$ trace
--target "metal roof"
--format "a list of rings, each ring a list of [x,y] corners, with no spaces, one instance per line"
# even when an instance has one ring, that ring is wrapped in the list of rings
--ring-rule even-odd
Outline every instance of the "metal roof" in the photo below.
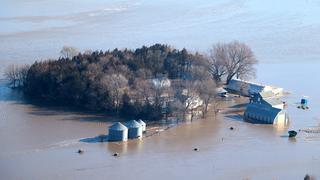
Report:
[[[246,109],[245,113],[248,113],[257,115],[265,117],[271,117],[272,119],[276,118],[276,117],[282,110],[277,108],[265,106],[260,104],[249,103],[251,104],[248,104]]]
[[[146,123],[140,119],[138,121],[136,121],[142,125],[146,125]]]
[[[284,103],[280,100],[275,98],[265,98],[267,99],[262,99],[272,106],[278,105],[282,105]]]
[[[142,127],[140,126],[142,125],[135,120],[130,120],[132,121],[128,121],[126,124],[127,128],[137,128]]]
[[[259,93],[262,98],[268,98],[273,97],[276,95],[271,91],[262,91]]]
[[[109,130],[112,130],[121,131],[129,129],[121,123],[119,122],[117,122],[115,123],[109,127]]]

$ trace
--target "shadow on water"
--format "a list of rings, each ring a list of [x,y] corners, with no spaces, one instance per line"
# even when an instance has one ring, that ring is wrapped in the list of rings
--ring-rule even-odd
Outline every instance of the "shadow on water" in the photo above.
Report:
[[[120,121],[124,121],[124,119],[113,115],[102,112],[94,111],[89,111],[83,108],[73,106],[61,105],[57,103],[49,102],[37,99],[32,99],[25,96],[24,95],[21,89],[13,89],[9,87],[8,81],[0,79],[0,102],[8,102],[19,105],[31,105],[32,107],[28,113],[32,115],[41,116],[47,116],[68,115],[61,118],[64,120],[73,120],[91,122],[107,122]]]
[[[230,107],[230,108],[234,109],[238,109],[242,108],[245,109],[248,104],[249,103],[244,103],[240,104],[237,104]]]
[[[117,153],[121,153],[120,154],[121,157],[121,154],[132,153],[143,150],[142,149],[143,143],[143,139],[129,139],[128,141],[122,142],[111,142],[107,143],[107,148],[109,152]]]
[[[235,114],[233,115],[228,115],[224,116],[235,121],[238,121],[245,122],[243,118],[243,115]]]
[[[108,135],[97,135],[99,136],[88,138],[84,138],[79,140],[80,142],[89,143],[101,143],[108,142]]]

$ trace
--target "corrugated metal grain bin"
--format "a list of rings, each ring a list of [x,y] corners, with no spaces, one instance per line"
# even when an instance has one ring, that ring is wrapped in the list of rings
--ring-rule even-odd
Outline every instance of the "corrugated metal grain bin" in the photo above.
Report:
[[[128,129],[128,137],[129,139],[140,138],[142,137],[142,125],[136,121],[134,120],[132,120],[128,122],[127,121],[126,125]]]
[[[119,122],[114,123],[112,126],[109,127],[109,141],[127,141],[128,137],[128,128],[121,123]]]
[[[142,129],[142,131],[145,132],[146,130],[146,123],[140,119],[137,121],[140,125],[141,123]]]

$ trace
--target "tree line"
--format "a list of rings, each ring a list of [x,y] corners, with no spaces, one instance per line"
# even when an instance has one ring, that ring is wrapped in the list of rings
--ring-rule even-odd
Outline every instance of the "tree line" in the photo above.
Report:
[[[256,61],[252,52],[249,47],[242,43],[233,42],[226,44],[218,44],[213,47],[208,55],[190,52],[185,49],[180,50],[167,45],[157,44],[148,47],[144,46],[135,50],[125,49],[121,50],[117,49],[105,51],[88,51],[75,55],[75,48],[64,47],[61,52],[62,56],[58,59],[54,59],[36,62],[29,67],[14,69],[10,68],[6,71],[6,75],[14,87],[18,84],[23,87],[25,95],[36,98],[40,98],[44,100],[57,102],[62,104],[79,106],[98,111],[105,111],[127,117],[140,118],[154,120],[172,116],[184,118],[186,114],[190,113],[192,118],[199,110],[204,117],[208,111],[209,104],[214,101],[216,84],[227,82],[234,76],[241,77],[254,75],[254,65]],[[14,71],[18,73],[23,72],[21,78],[14,78],[9,74]]]

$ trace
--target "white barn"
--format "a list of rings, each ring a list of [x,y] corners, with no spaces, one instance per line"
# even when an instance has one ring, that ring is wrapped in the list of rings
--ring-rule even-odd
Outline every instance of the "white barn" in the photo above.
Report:
[[[238,79],[232,79],[226,87],[225,89],[229,92],[232,93],[234,93],[246,96],[250,96],[256,93],[258,93],[266,91],[272,92],[274,95],[278,96],[283,94],[283,88],[281,88],[265,85],[247,81]]]

